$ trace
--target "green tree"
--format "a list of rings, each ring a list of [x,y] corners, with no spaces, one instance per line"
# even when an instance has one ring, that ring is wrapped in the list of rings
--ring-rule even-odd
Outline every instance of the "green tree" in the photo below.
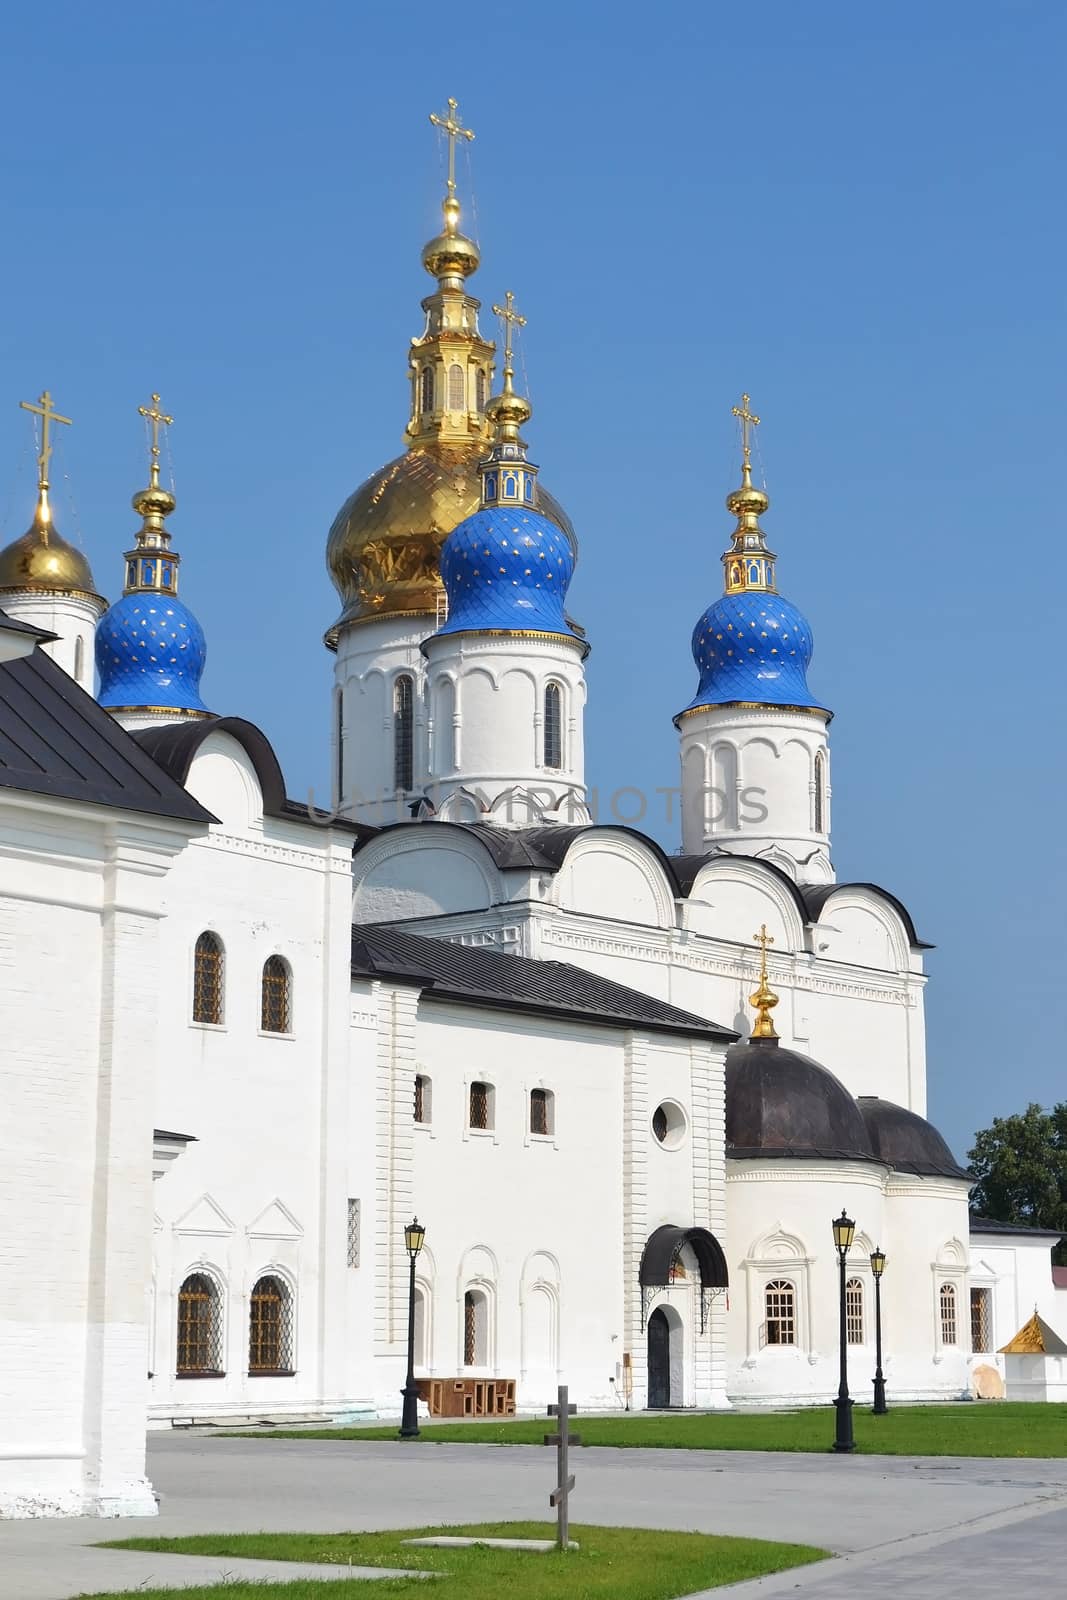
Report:
[[[1061,1230],[1067,1235],[1067,1101],[1047,1110],[1032,1102],[1023,1113],[995,1119],[991,1127],[977,1133],[968,1159],[978,1181],[970,1197],[973,1211],[995,1220]],[[1067,1261],[1067,1250],[1062,1244],[1055,1251],[1057,1261]]]

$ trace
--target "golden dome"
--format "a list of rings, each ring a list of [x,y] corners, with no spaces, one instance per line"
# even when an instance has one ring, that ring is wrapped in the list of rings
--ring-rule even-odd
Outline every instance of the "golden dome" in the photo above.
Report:
[[[439,550],[456,524],[479,509],[482,494],[477,464],[487,451],[484,442],[476,440],[466,447],[432,445],[408,451],[368,478],[347,500],[336,517],[328,537],[327,563],[344,608],[336,626],[385,614],[434,613],[443,590],[438,569]],[[573,545],[576,539],[568,517],[555,500],[539,484],[539,510],[562,528]]]
[[[33,522],[26,533],[0,551],[0,592],[53,592],[80,595],[100,600],[90,567],[85,555],[62,537],[51,522],[46,503],[43,516],[40,501]]]

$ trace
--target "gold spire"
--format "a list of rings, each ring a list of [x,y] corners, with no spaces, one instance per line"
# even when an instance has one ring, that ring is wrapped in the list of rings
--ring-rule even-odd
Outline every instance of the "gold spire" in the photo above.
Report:
[[[455,152],[457,139],[472,142],[475,136],[473,130],[464,127],[458,112],[458,102],[449,97],[446,114],[442,116],[430,112],[429,121],[446,133],[448,144],[448,178],[443,202],[444,226],[443,233],[428,243],[423,252],[423,263],[427,271],[437,278],[442,286],[458,286],[477,269],[481,257],[474,243],[459,232],[460,207],[456,192],[455,169]]]
[[[525,327],[528,319],[515,310],[513,291],[505,292],[504,306],[492,305],[493,314],[501,320],[504,346],[503,388],[501,394],[490,400],[486,408],[486,414],[494,430],[494,437],[497,441],[518,442],[520,428],[533,415],[529,400],[515,392],[513,385],[513,332],[516,327]]]
[[[753,935],[754,942],[761,946],[760,980],[758,988],[749,998],[750,1003],[757,1011],[758,1015],[751,1031],[751,1039],[779,1039],[769,1012],[779,1004],[779,997],[769,986],[766,957],[767,947],[775,942],[763,923],[757,934]]]
[[[177,594],[180,557],[170,549],[171,536],[163,521],[176,507],[176,497],[160,484],[160,429],[173,423],[173,417],[162,410],[159,393],[152,393],[150,407],[138,406],[138,414],[149,423],[151,432],[149,486],[133,495],[131,505],[142,517],[142,525],[135,535],[135,547],[125,553],[126,569],[125,593],[150,591],[171,595]]]
[[[36,403],[23,401],[19,403],[21,408],[41,417],[41,446],[38,458],[38,502],[34,521],[45,531],[51,523],[51,512],[48,499],[49,485],[48,469],[52,450],[50,439],[50,427],[53,422],[65,425],[72,425],[72,419],[61,415],[53,409],[50,391],[44,390]]]
[[[774,553],[768,549],[758,517],[770,507],[767,494],[753,485],[751,475],[751,429],[760,424],[760,417],[750,409],[750,395],[744,392],[740,407],[732,406],[732,415],[740,420],[742,444],[742,486],[727,497],[727,509],[739,519],[732,535],[731,548],[722,556],[725,572],[725,593],[734,594],[752,591],[771,592],[775,590]]]

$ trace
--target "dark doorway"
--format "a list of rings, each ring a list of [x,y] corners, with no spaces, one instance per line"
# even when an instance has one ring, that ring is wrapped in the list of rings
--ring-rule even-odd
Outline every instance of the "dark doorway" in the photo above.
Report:
[[[665,1409],[671,1406],[671,1384],[670,1380],[671,1354],[671,1332],[667,1317],[662,1309],[655,1309],[648,1320],[648,1394],[647,1405],[649,1409]]]

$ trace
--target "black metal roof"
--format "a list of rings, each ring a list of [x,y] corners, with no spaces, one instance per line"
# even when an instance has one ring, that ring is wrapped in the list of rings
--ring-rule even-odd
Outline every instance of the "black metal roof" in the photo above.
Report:
[[[970,1230],[972,1234],[998,1234],[1044,1238],[1056,1241],[1066,1237],[1060,1230],[1047,1229],[1022,1222],[1010,1223],[988,1218],[972,1212],[969,1218]]]
[[[951,1177],[973,1181],[973,1175],[957,1163],[943,1137],[931,1123],[913,1111],[874,1096],[860,1096],[857,1101],[875,1153],[896,1171],[918,1175]]]
[[[354,926],[352,940],[352,974],[379,977],[412,983],[439,998],[494,1008],[562,1015],[589,1022],[730,1041],[737,1039],[737,1032],[570,964],[525,958],[493,948],[471,947],[379,926]]]
[[[341,827],[364,838],[374,835],[378,830],[317,810],[287,797],[283,773],[272,746],[261,730],[247,720],[236,717],[214,716],[154,726],[140,730],[132,736],[176,782],[184,785],[195,757],[204,741],[213,733],[228,733],[241,744],[254,767],[263,797],[264,812],[267,816]]]
[[[667,1286],[671,1281],[671,1270],[682,1247],[688,1243],[696,1256],[702,1288],[728,1287],[729,1282],[727,1262],[722,1246],[712,1233],[700,1227],[682,1227],[668,1224],[657,1228],[646,1242],[639,1269],[639,1284],[645,1287]]]
[[[45,651],[40,649],[0,664],[0,787],[206,824],[216,819],[165,772]],[[3,616],[2,627],[26,631]]]
[[[726,1058],[726,1129],[727,1155],[736,1158],[786,1158],[879,1161],[856,1102],[842,1083],[825,1067],[803,1054],[780,1045],[776,1039],[750,1039],[729,1049]]]

